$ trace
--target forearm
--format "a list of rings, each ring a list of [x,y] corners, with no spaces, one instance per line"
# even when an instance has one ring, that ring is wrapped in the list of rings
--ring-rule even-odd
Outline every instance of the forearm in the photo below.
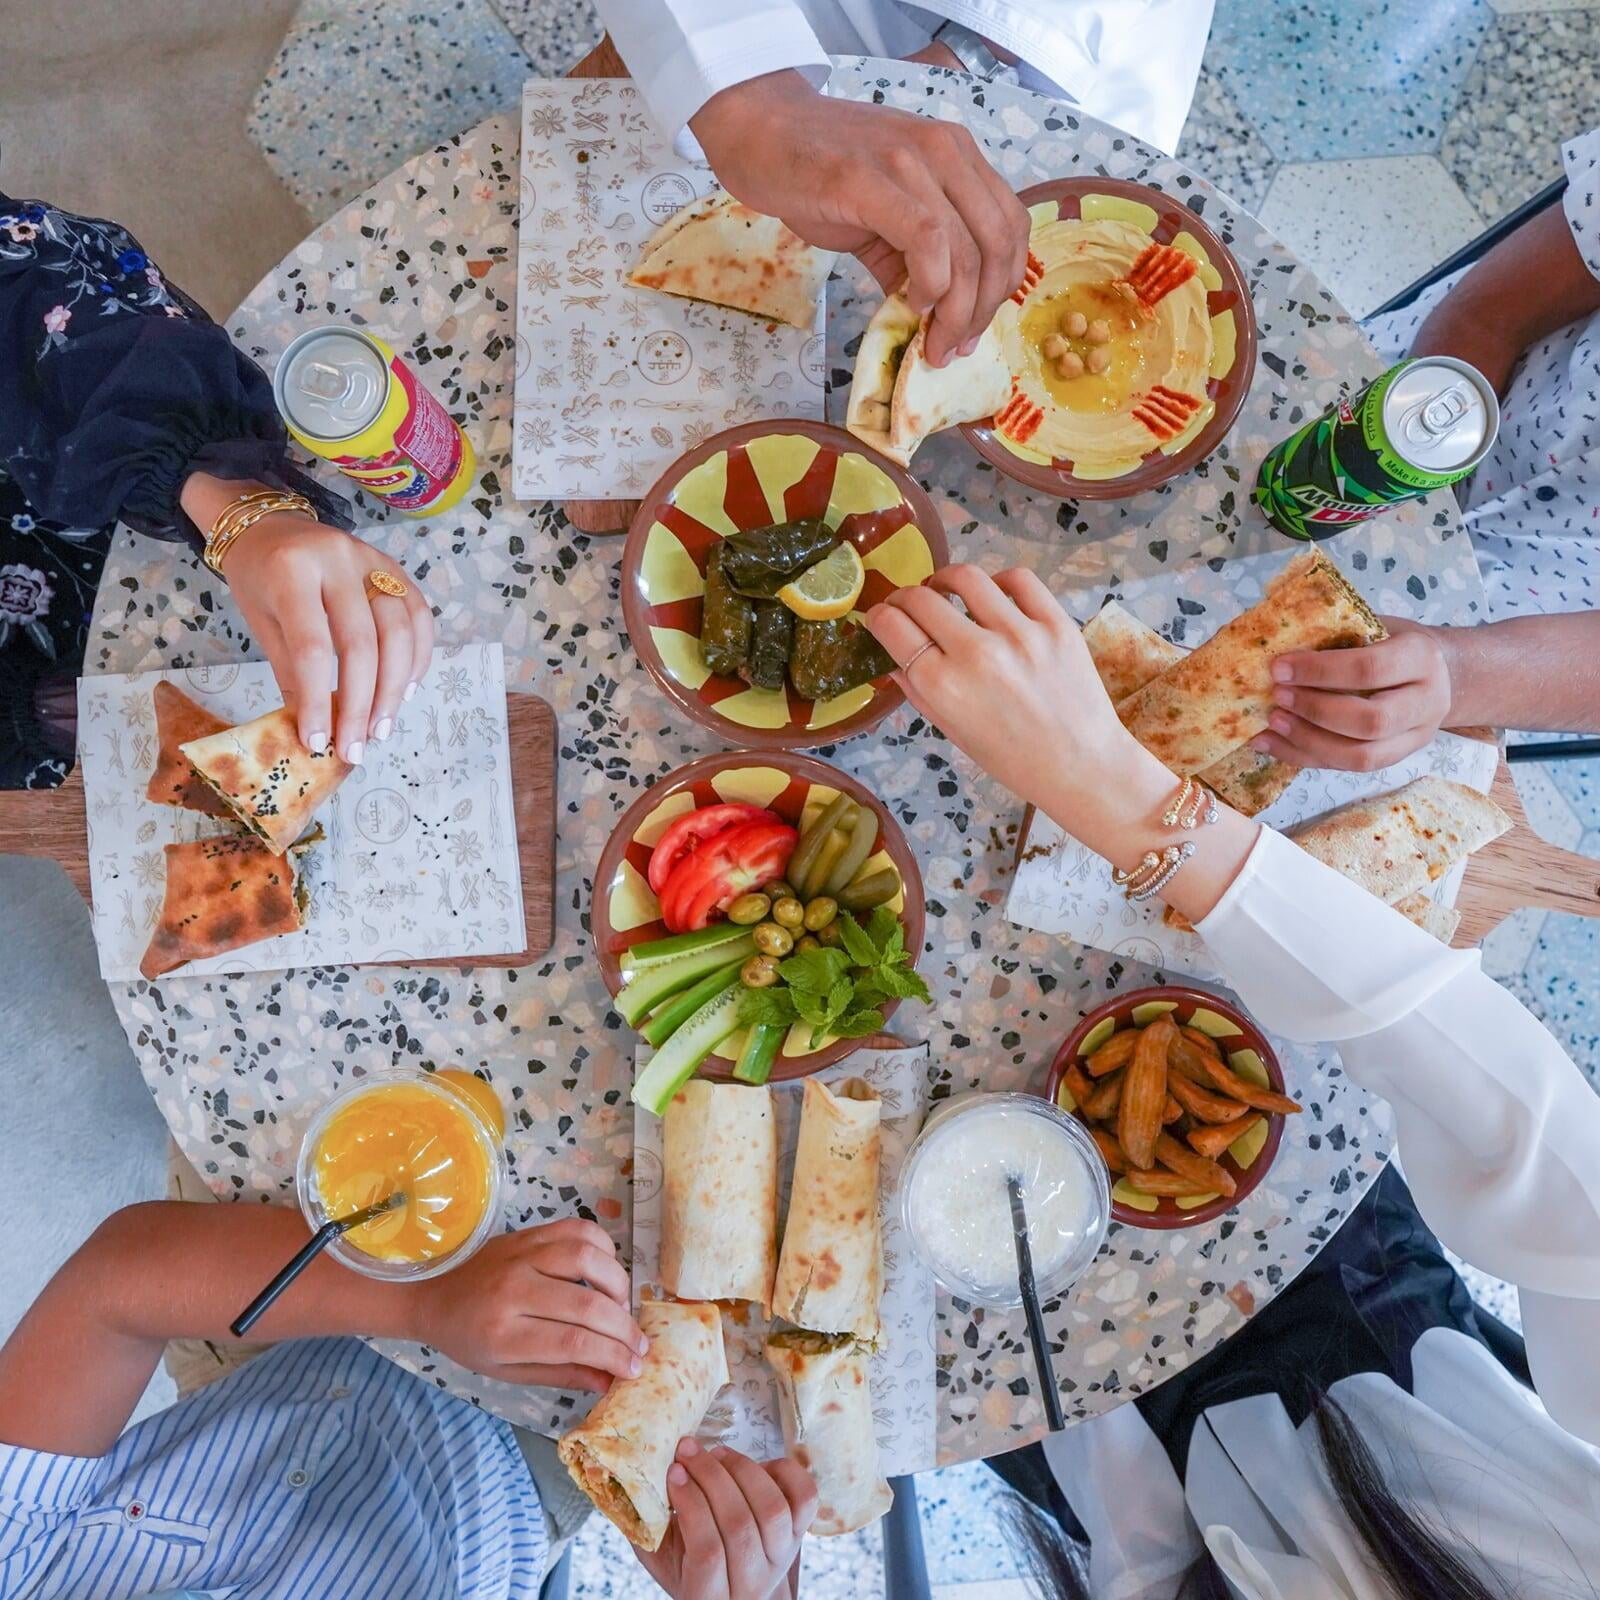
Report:
[[[169,1338],[197,1338],[220,1344],[234,1343],[228,1325],[309,1236],[300,1213],[285,1207],[150,1202],[115,1212],[57,1273],[0,1352],[0,1439],[68,1454],[98,1455],[111,1446],[141,1395]],[[250,1331],[254,1341],[351,1334],[404,1338],[417,1336],[418,1288],[366,1279],[322,1255]]]
[[[1539,617],[1527,617],[1465,628],[1441,628],[1433,630],[1445,652],[1451,692],[1449,726],[1559,731],[1600,731],[1600,612],[1579,612]]]

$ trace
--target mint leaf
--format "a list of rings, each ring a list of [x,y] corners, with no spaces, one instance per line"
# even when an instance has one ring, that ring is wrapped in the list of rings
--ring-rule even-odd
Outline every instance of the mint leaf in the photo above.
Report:
[[[881,958],[894,959],[904,951],[904,933],[898,914],[883,904],[872,911],[866,930]]]
[[[880,1011],[873,1009],[859,1009],[847,1013],[834,1023],[832,1031],[840,1038],[859,1038],[878,1032],[884,1027],[884,1018]]]
[[[823,947],[792,955],[781,963],[779,971],[783,980],[791,989],[824,996],[843,976],[849,964],[848,958],[842,950]]]
[[[791,990],[793,1003],[800,1019],[812,1024],[814,1028],[825,1028],[832,1018],[825,1001],[818,996],[802,990]]]
[[[870,968],[876,965],[879,959],[878,949],[869,935],[849,913],[842,913],[837,920],[843,947],[852,962],[858,966]]]
[[[842,1016],[849,1007],[856,987],[848,976],[839,979],[830,989],[827,996],[827,1006],[831,1017]]]
[[[887,995],[902,999],[913,998],[926,1002],[931,1001],[931,993],[925,982],[914,970],[906,966],[885,964],[874,973],[874,981],[883,987]]]
[[[787,1028],[797,1020],[797,1012],[793,997],[788,990],[778,987],[763,989],[747,988],[741,996],[738,1008],[738,1019],[744,1025],[770,1024]]]

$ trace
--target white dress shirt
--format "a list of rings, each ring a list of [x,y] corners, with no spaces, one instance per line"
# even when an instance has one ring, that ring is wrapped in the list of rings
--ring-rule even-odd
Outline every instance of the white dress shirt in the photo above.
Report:
[[[1428,1226],[1465,1260],[1518,1285],[1529,1361],[1539,1398],[1527,1394],[1478,1343],[1450,1329],[1428,1332],[1413,1350],[1414,1390],[1408,1396],[1384,1375],[1363,1374],[1332,1386],[1402,1501],[1475,1551],[1525,1600],[1587,1591],[1586,1575],[1600,1571],[1600,1449],[1600,1391],[1600,1098],[1539,1021],[1480,970],[1478,951],[1452,951],[1273,831],[1265,829],[1240,875],[1199,928],[1225,976],[1266,1029],[1303,1041],[1336,1041],[1351,1079],[1392,1105],[1407,1183]],[[1167,1600],[1204,1541],[1243,1600],[1380,1600],[1378,1587],[1321,1468],[1314,1421],[1295,1429],[1276,1394],[1214,1406],[1196,1427],[1184,1485],[1133,1404],[1047,1439],[1044,1453],[1091,1539],[1091,1585],[1097,1600]]]
[[[712,94],[775,70],[798,69],[819,85],[827,78],[831,53],[896,57],[921,49],[944,20],[956,21],[1018,58],[1023,85],[1059,97],[1169,153],[1174,149],[1191,102],[1210,25],[1213,0],[920,0],[916,5],[895,0],[596,0],[601,18],[660,128],[685,157],[698,158],[700,148],[686,124]]]

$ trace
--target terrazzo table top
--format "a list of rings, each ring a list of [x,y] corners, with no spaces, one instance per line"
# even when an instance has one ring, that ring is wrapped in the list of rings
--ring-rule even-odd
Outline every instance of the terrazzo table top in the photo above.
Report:
[[[228,325],[236,341],[269,369],[294,335],[323,321],[357,321],[392,341],[470,431],[482,479],[456,510],[418,525],[362,503],[371,538],[408,566],[438,607],[440,637],[501,639],[510,688],[544,695],[560,718],[556,938],[547,959],[525,970],[340,969],[112,985],[113,998],[151,1088],[185,1154],[222,1196],[288,1201],[299,1134],[317,1107],[353,1076],[398,1061],[459,1065],[489,1077],[507,1108],[512,1220],[525,1225],[583,1210],[629,1247],[632,1039],[609,1005],[585,931],[593,870],[617,815],[650,781],[715,744],[675,714],[628,647],[617,598],[621,540],[576,536],[555,506],[508,501],[519,159],[515,119],[494,117],[405,166],[333,216],[256,289]],[[1035,497],[994,474],[953,434],[936,439],[916,459],[960,560],[1034,567],[1085,617],[1122,581],[1181,566],[1191,577],[1175,628],[1199,637],[1236,609],[1228,558],[1286,545],[1249,507],[1248,485],[1264,450],[1379,364],[1355,326],[1303,265],[1193,173],[1106,127],[1025,92],[901,63],[843,62],[834,90],[964,121],[1011,183],[1102,172],[1175,192],[1230,242],[1252,292],[1262,340],[1254,388],[1228,441],[1193,473],[1125,503],[1072,505]],[[1148,1390],[1222,1341],[1289,1282],[1335,1231],[1387,1158],[1388,1114],[1348,1084],[1333,1052],[1283,1044],[1283,1067],[1307,1114],[1291,1119],[1276,1166],[1241,1208],[1211,1224],[1165,1235],[1117,1228],[1088,1276],[1047,1314],[1067,1417],[1087,1418]],[[1148,966],[1008,925],[1001,912],[1021,808],[906,707],[874,732],[824,752],[890,803],[923,866],[930,914],[921,964],[935,1004],[899,1021],[932,1043],[931,1093],[1038,1087],[1054,1050],[1080,1014],[1114,988],[1156,981]],[[122,532],[102,583],[89,670],[125,671],[254,655],[230,601],[192,557]],[[939,1461],[995,1454],[1038,1436],[1044,1425],[1022,1319],[939,1299]],[[1333,552],[1377,607],[1442,622],[1469,620],[1479,601],[1470,553],[1447,496],[1342,534]],[[453,1390],[547,1433],[565,1429],[585,1398],[492,1385],[415,1346],[390,1353]],[[830,289],[830,414],[841,414],[855,342],[872,306],[865,276],[847,259]]]

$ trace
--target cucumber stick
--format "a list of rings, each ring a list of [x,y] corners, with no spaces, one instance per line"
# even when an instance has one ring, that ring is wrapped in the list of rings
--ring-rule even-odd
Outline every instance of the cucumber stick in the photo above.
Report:
[[[704,977],[736,960],[741,962],[756,951],[755,940],[748,930],[741,929],[737,938],[706,946],[644,968],[633,975],[616,997],[616,1008],[629,1024],[636,1027],[647,1014],[667,999],[699,982]]]
[[[758,1023],[749,1028],[745,1045],[734,1067],[734,1077],[740,1081],[756,1085],[764,1084],[769,1077],[780,1046],[787,1030],[778,1024]]]
[[[675,935],[633,946],[624,952],[621,964],[625,975],[629,980],[637,973],[707,948],[730,944],[748,934],[749,929],[730,922],[714,923],[704,929]]]
[[[738,1009],[744,986],[735,980],[702,1006],[671,1035],[646,1066],[634,1084],[631,1099],[652,1113],[661,1116],[679,1089],[715,1049],[739,1028]]]
[[[672,1033],[708,1000],[716,996],[738,976],[742,962],[733,961],[716,970],[689,988],[674,995],[652,1014],[639,1030],[653,1046],[660,1047]]]

